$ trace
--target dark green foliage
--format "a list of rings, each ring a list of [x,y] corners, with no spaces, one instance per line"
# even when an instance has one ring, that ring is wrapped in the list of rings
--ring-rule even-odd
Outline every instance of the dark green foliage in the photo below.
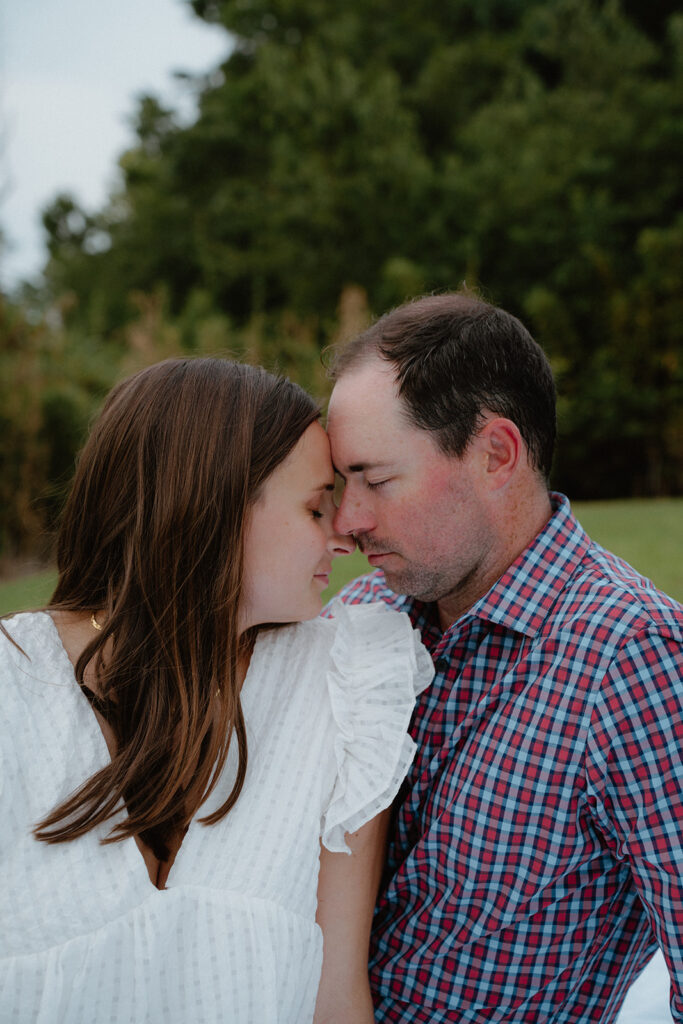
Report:
[[[97,215],[88,217],[68,196],[58,197],[44,215],[49,250],[43,306],[59,304],[58,340],[73,365],[100,351],[111,376],[174,351],[222,351],[279,366],[320,392],[323,386],[317,355],[328,342],[362,324],[368,308],[377,314],[415,294],[467,284],[524,318],[553,361],[561,385],[560,440],[554,483],[580,497],[683,492],[683,344],[683,194],[683,20],[671,4],[602,0],[422,0],[403,6],[387,0],[353,0],[335,5],[319,0],[192,0],[195,13],[228,29],[235,46],[222,67],[187,85],[197,93],[198,109],[194,123],[182,124],[152,96],[140,100],[134,123],[138,143],[121,157],[122,186]],[[64,440],[48,458],[51,478],[66,465],[84,410],[72,394],[47,382],[40,420]],[[80,392],[80,369],[71,384]]]
[[[49,550],[52,531],[73,471],[74,456],[81,443],[91,418],[116,375],[118,358],[107,349],[69,337],[42,322],[32,323],[18,306],[7,302],[0,297],[0,556],[12,558],[39,555],[44,557]]]

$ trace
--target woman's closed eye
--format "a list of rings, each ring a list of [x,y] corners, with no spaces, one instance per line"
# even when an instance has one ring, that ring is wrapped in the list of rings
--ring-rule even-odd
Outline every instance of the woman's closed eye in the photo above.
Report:
[[[310,510],[314,519],[321,519],[327,516],[333,517],[337,510],[333,498],[332,488],[331,487],[323,492],[319,500]]]

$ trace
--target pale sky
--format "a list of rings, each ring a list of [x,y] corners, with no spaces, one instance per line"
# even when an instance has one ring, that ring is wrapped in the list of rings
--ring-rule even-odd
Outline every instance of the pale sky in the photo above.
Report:
[[[193,15],[185,0],[0,0],[0,225],[8,242],[0,264],[0,287],[12,287],[19,280],[39,272],[46,258],[39,213],[59,191],[70,191],[87,210],[100,207],[117,175],[117,157],[134,141],[129,122],[136,108],[135,96],[148,91],[189,117],[192,109],[189,90],[173,79],[173,71],[206,72],[217,66],[229,53],[230,39],[225,30],[208,25]]]

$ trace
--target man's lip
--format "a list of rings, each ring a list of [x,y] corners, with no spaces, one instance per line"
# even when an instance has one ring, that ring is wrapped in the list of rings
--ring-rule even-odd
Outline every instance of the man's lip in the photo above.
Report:
[[[393,554],[394,553],[389,551],[385,552],[369,554],[366,556],[369,563],[373,565],[378,564],[380,561]]]

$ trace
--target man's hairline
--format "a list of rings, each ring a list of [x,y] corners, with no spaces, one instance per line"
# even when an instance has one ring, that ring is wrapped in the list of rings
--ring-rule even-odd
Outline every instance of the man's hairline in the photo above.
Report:
[[[410,427],[433,438],[435,445],[445,454],[453,456],[454,453],[444,452],[438,440],[438,431],[430,429],[418,423],[409,404],[401,394],[396,363],[384,355],[377,344],[371,343],[358,352],[341,373],[332,375],[333,389],[343,378],[361,371],[373,362],[381,363],[391,374],[393,383],[396,387],[396,399],[399,404],[399,411],[400,415]]]
[[[330,377],[334,386],[344,377],[358,371],[373,361],[377,361],[385,364],[388,368],[397,366],[394,362],[383,354],[378,344],[374,342],[369,342],[352,355],[347,365],[342,365],[342,369],[338,371],[333,362],[331,370]],[[339,357],[343,357],[343,350]],[[397,380],[396,373],[393,380]]]
[[[471,443],[476,435],[476,431],[472,433],[465,451],[461,453],[450,451],[441,444],[440,429],[432,429],[419,423],[412,408],[401,394],[398,384],[398,374],[393,372],[393,383],[397,385],[395,397],[399,404],[399,414],[406,424],[413,430],[429,437],[435,447],[441,455],[454,461],[462,461]],[[371,343],[358,352],[341,373],[332,377],[334,387],[343,378],[361,370],[374,361],[384,364],[389,369],[395,369],[397,364],[382,353],[378,345]],[[497,415],[494,410],[481,410],[480,415],[486,414]],[[335,465],[335,471],[342,475]]]
[[[443,447],[440,436],[440,430],[426,427],[417,422],[414,412],[397,387],[397,398],[400,408],[400,415],[411,428],[429,436],[440,453],[448,458],[458,461],[464,459],[466,453],[481,427],[481,420],[486,420],[488,414],[497,419],[501,414],[487,407],[481,408],[478,413],[479,423],[468,440],[465,451],[457,453]],[[377,344],[371,343],[364,347],[350,362],[339,375],[333,377],[335,387],[342,378],[361,370],[373,360],[385,364],[387,368],[396,367],[395,363],[384,355]],[[542,469],[532,463],[531,452],[527,444],[523,441],[526,458],[529,467],[545,488],[548,489],[548,479]],[[398,384],[398,375],[394,372],[393,383]]]

